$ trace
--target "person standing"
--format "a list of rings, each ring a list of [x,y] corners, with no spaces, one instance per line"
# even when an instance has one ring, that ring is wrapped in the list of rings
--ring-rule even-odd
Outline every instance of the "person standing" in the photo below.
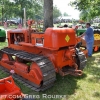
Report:
[[[94,42],[94,33],[92,28],[90,26],[92,25],[90,23],[86,23],[86,28],[87,28],[86,32],[81,35],[82,36],[80,37],[85,36],[86,45],[88,52],[88,56],[91,57],[92,57],[93,48]]]

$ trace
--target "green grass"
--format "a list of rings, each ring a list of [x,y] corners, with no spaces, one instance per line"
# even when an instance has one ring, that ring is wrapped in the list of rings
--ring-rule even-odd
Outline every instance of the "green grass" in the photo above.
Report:
[[[47,90],[43,92],[38,92],[40,93],[32,91],[30,88],[28,88],[19,82],[17,81],[19,80],[15,80],[16,84],[21,88],[23,93],[28,94],[40,96],[40,99],[38,100],[96,100],[100,100],[100,53],[94,53],[92,58],[88,58],[88,60],[87,65],[84,70],[84,74],[82,76],[76,77],[70,75],[63,77],[58,74],[57,75],[57,80],[55,82],[54,86]],[[57,99],[53,98],[55,99],[49,99],[51,98],[46,99],[42,97],[43,94],[52,95],[66,95],[66,98],[62,98],[62,99],[61,98]],[[8,76],[8,75],[1,71],[0,72],[0,78],[3,78]],[[0,43],[0,48],[7,46],[7,43]]]
[[[0,49],[7,46],[7,42],[0,42]]]

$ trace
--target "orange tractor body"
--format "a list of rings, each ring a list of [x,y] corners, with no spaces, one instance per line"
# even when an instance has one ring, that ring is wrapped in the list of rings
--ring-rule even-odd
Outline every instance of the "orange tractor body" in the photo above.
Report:
[[[20,76],[29,81],[27,82],[29,83],[38,89],[43,90],[44,90],[48,88],[48,86],[53,84],[56,79],[56,72],[61,74],[62,76],[70,74],[75,76],[82,75],[82,71],[86,65],[86,57],[84,53],[79,49],[76,47],[77,41],[74,30],[70,28],[48,28],[44,33],[40,33],[40,32],[37,33],[30,29],[19,29],[11,30],[7,32],[8,43],[8,47],[5,48],[0,50],[0,65],[9,70],[14,70],[15,73]],[[15,43],[15,39],[16,40],[18,39],[21,40],[16,42],[18,43]],[[87,53],[87,50],[84,52]],[[14,38],[16,37],[17,39]]]

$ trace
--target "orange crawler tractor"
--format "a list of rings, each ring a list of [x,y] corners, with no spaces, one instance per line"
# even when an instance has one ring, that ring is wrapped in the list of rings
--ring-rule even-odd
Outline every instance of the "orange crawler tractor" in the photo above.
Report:
[[[19,29],[9,30],[7,33],[8,43],[8,47],[6,47],[0,50],[0,65],[3,66],[2,69],[6,69],[10,71],[13,70],[14,72],[14,77],[16,77],[21,81],[25,83],[23,84],[30,85],[30,87],[36,91],[42,91],[46,89],[51,87],[56,79],[56,72],[62,75],[62,76],[70,74],[75,76],[82,75],[82,71],[86,65],[86,60],[87,62],[85,55],[82,51],[78,49],[76,45],[77,43],[76,39],[75,32],[73,29],[67,28],[47,28],[45,32],[44,33],[36,32],[30,28],[28,29]]]

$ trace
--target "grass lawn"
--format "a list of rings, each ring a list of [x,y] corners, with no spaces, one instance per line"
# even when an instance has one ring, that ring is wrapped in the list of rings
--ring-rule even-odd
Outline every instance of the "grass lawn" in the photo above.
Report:
[[[38,96],[39,94],[40,98],[39,100],[100,100],[100,53],[94,53],[92,58],[88,58],[87,66],[86,66],[84,70],[84,74],[83,75],[79,77],[75,77],[70,75],[63,77],[57,74],[57,79],[53,87],[43,92],[38,92],[40,93],[32,91],[31,89],[26,87],[17,80],[15,80],[16,84],[21,88],[23,93],[28,94],[36,95]],[[53,99],[47,98],[48,99],[43,98],[43,94],[52,95],[66,95],[66,98]],[[0,78],[5,78],[3,77],[9,76],[0,70]],[[7,43],[0,43],[0,48],[7,46]]]

